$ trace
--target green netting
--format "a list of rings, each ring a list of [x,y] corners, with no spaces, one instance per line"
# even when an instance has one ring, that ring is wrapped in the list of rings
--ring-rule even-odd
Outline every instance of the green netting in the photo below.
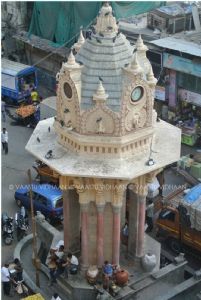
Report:
[[[76,34],[79,34],[79,29],[81,25],[85,29],[90,26],[92,22],[94,22],[97,15],[101,7],[103,2],[59,2],[38,2],[34,2],[34,6],[31,23],[30,25],[29,34],[34,34],[41,37],[49,40],[55,44],[55,46],[62,45],[66,43],[66,46],[71,46],[75,42],[76,38]],[[115,17],[118,19],[121,18],[125,18],[134,15],[140,14],[154,9],[161,6],[166,2],[162,1],[153,1],[135,2],[111,2]]]

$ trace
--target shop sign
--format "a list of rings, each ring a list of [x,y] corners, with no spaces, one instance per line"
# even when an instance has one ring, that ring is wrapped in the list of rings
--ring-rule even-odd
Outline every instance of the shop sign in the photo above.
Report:
[[[163,53],[163,66],[170,69],[186,73],[196,76],[201,77],[201,63],[196,62],[192,61],[192,60],[177,56],[167,53]]]
[[[178,96],[180,100],[186,101],[194,104],[197,105],[201,106],[201,94],[196,93],[183,89],[179,89],[178,92]]]
[[[176,71],[172,70],[171,70],[169,74],[169,100],[168,102],[169,106],[174,107],[176,106]]]
[[[163,101],[165,101],[165,87],[160,86],[156,86],[155,93],[155,99]]]

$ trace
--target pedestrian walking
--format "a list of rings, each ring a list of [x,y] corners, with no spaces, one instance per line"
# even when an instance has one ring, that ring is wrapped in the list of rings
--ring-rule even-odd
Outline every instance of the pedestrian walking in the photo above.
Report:
[[[5,154],[8,154],[8,133],[6,129],[7,128],[3,128],[2,132],[1,133],[1,139],[3,150],[4,152],[5,150]]]
[[[2,101],[1,104],[1,110],[2,116],[2,120],[5,124],[6,120],[6,105],[4,101]]]
[[[48,263],[47,263],[49,270],[50,277],[50,281],[48,285],[51,286],[55,283],[57,283],[56,279],[55,274],[57,267],[55,259],[55,258],[56,257],[51,255],[48,259]]]
[[[3,289],[4,295],[11,296],[10,294],[11,286],[11,280],[9,270],[9,264],[4,264],[4,265],[1,269],[1,280],[3,285]]]

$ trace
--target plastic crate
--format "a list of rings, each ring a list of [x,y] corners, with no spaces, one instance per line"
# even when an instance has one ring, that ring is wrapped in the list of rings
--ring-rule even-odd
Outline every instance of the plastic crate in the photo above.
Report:
[[[182,134],[181,142],[184,144],[191,146],[193,146],[196,142],[196,135],[192,135]]]
[[[190,174],[196,178],[199,179],[197,178],[201,178],[201,163],[195,163],[197,162],[193,163],[190,170]]]

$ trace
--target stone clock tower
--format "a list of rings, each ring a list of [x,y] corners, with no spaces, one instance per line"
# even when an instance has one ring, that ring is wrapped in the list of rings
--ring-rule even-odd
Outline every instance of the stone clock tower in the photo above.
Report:
[[[180,156],[180,130],[162,121],[156,123],[156,113],[153,108],[155,86],[157,81],[154,77],[151,65],[146,56],[147,49],[140,35],[135,46],[131,46],[124,35],[120,33],[110,5],[106,4],[101,8],[93,33],[90,38],[85,40],[81,32],[78,40],[75,45],[76,55],[71,52],[68,58],[57,75],[58,86],[57,95],[57,112],[56,117],[40,122],[25,148],[60,174],[60,186],[63,190],[64,224],[64,239],[66,249],[75,250],[81,250],[82,269],[86,269],[90,264],[100,267],[106,259],[116,264],[120,264],[120,232],[125,221],[126,209],[129,216],[129,227],[128,250],[130,256],[139,259],[148,251],[144,231],[147,185],[159,171],[164,166],[178,160]],[[47,159],[46,153],[52,149],[52,157]],[[35,141],[38,136],[41,141],[40,145]],[[148,164],[151,156],[152,164]]]

